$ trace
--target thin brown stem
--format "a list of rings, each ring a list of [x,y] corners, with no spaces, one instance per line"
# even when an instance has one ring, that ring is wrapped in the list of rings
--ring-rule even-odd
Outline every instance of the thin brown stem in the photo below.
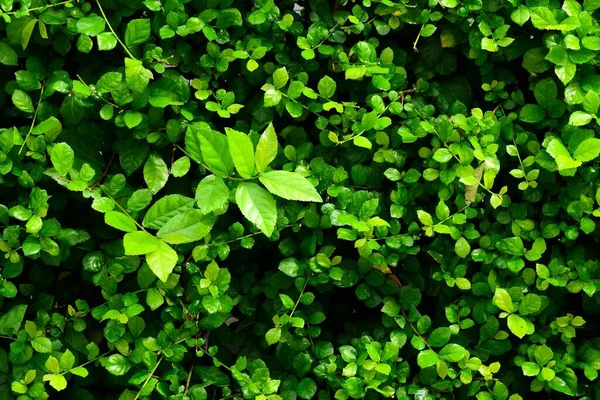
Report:
[[[100,184],[106,176],[114,160],[117,153],[113,153],[109,162],[102,174],[96,182],[92,186],[88,188],[88,192],[92,190]]]
[[[189,370],[187,379],[185,387],[184,394],[186,395],[188,394],[192,376],[194,367],[195,365],[193,362]]]

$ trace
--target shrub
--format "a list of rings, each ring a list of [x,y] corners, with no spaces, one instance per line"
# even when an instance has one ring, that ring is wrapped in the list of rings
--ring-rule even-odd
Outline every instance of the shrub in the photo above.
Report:
[[[254,0],[166,0],[24,1],[0,0],[1,121],[0,138],[0,399],[284,399],[473,398],[491,400],[570,396],[597,397],[600,365],[598,232],[595,221],[600,214],[598,114],[600,86],[596,65],[600,48],[599,1],[387,0]]]

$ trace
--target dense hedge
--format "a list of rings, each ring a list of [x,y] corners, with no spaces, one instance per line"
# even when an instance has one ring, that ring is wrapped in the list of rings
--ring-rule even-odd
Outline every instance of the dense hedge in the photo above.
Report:
[[[0,285],[0,399],[353,399],[465,399],[492,400],[576,397],[598,400],[600,267],[598,260],[600,201],[598,118],[600,79],[596,67],[600,51],[599,0],[307,0],[96,0],[92,1],[0,0]]]

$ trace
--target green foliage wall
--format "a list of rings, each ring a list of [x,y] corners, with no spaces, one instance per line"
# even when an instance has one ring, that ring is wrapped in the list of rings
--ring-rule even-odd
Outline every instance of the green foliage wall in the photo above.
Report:
[[[598,111],[600,104],[598,0],[253,0],[65,0],[0,0],[0,400],[15,399],[285,399],[450,399],[599,398],[600,342],[600,264],[598,257],[600,202]]]

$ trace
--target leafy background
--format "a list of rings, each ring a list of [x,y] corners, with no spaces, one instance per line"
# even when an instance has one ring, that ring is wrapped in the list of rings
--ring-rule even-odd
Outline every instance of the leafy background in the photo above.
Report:
[[[0,229],[0,399],[280,399],[475,398],[482,400],[579,397],[598,398],[600,270],[596,218],[600,216],[598,113],[600,88],[596,67],[600,47],[599,0],[556,0],[303,1],[163,0],[27,1],[0,0]]]

